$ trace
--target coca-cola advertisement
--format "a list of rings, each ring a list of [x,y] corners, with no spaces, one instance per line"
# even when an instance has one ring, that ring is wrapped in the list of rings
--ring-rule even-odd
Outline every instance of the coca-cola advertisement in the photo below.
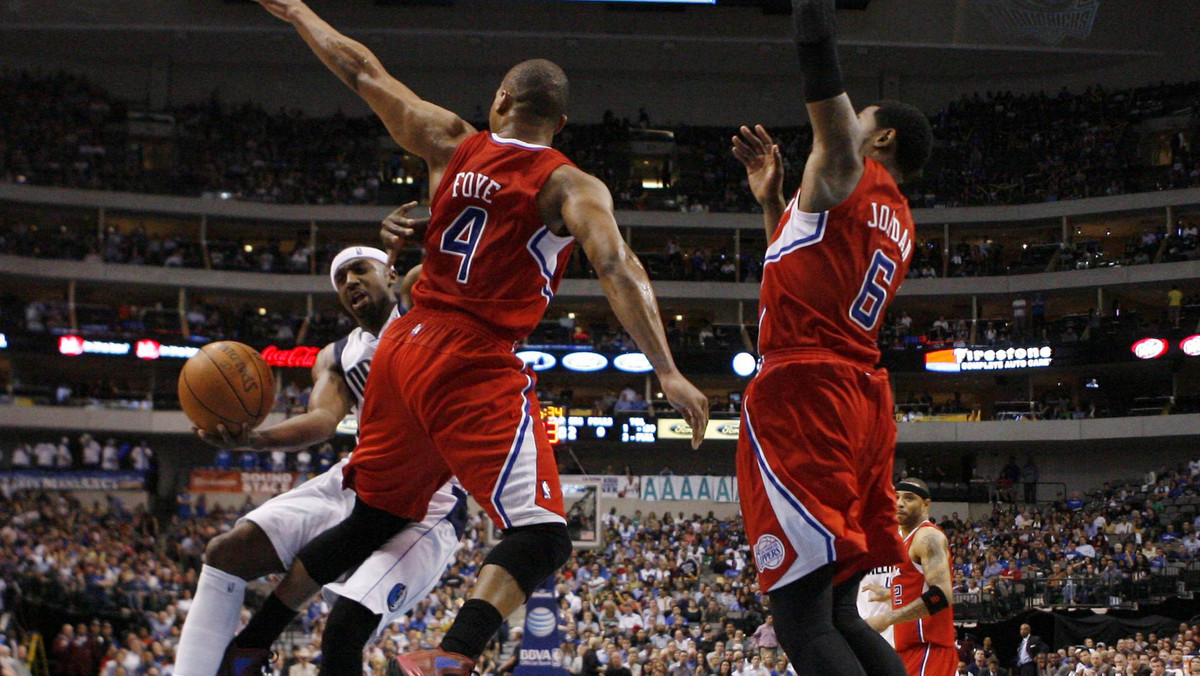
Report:
[[[262,350],[262,355],[269,365],[276,367],[310,368],[315,364],[320,348],[307,346],[302,346],[290,349],[281,349],[272,345]]]

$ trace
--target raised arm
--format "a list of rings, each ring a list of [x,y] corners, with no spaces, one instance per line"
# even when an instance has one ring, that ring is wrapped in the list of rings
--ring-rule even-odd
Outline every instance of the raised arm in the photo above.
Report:
[[[746,168],[749,187],[756,200],[763,209],[764,227],[770,242],[786,208],[786,202],[782,192],[784,169],[780,150],[766,130],[759,124],[752,129],[746,126],[740,127],[740,135],[735,135],[732,139],[732,151],[735,156]]]
[[[800,211],[816,213],[832,209],[852,194],[863,172],[862,146],[865,135],[844,88],[837,54],[835,10],[835,0],[792,0],[795,35],[804,81],[804,95],[814,135],[813,147],[805,168],[799,204]]]
[[[245,428],[232,430],[219,427],[219,435],[212,435],[200,430],[193,428],[203,440],[219,448],[266,450],[296,450],[327,440],[335,434],[338,423],[352,410],[354,398],[341,374],[336,368],[333,345],[329,344],[320,351],[312,370],[314,382],[306,412],[277,424],[262,429],[250,430]]]
[[[601,181],[574,167],[564,165],[554,172],[538,198],[548,223],[563,224],[583,249],[596,271],[605,294],[618,319],[653,366],[669,403],[684,416],[693,431],[692,446],[698,447],[705,433],[708,417],[708,399],[677,370],[667,341],[657,302],[647,275],[639,260],[621,236],[614,215],[611,194]]]
[[[933,528],[925,528],[910,548],[910,555],[915,563],[921,565],[925,578],[925,584],[928,589],[921,598],[886,614],[868,618],[867,623],[880,632],[888,626],[923,618],[948,609],[952,604],[952,588],[951,565],[947,539],[943,533]]]
[[[459,142],[474,132],[474,128],[452,112],[425,101],[388,73],[376,56],[362,44],[343,35],[323,20],[301,0],[257,0],[269,13],[292,24],[319,59],[343,82],[368,103],[400,146],[424,159],[429,165],[431,173],[431,193],[445,167]]]

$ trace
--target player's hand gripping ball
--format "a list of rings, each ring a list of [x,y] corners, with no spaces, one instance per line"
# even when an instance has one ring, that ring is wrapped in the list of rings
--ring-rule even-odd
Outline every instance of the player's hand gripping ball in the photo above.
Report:
[[[178,381],[178,394],[183,410],[196,427],[210,434],[218,434],[218,424],[228,429],[252,428],[262,423],[271,410],[275,399],[275,387],[271,368],[257,351],[241,342],[221,341],[206,345],[185,363]]]

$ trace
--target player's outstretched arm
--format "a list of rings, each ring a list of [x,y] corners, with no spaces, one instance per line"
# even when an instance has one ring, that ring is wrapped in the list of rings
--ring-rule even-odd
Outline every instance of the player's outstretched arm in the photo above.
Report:
[[[766,130],[759,124],[752,129],[746,126],[740,127],[740,135],[732,136],[732,153],[746,167],[749,187],[756,200],[763,209],[764,225],[769,240],[772,238],[786,208],[786,203],[782,191],[784,168],[780,150]]]
[[[561,221],[583,249],[596,271],[605,294],[618,319],[654,367],[669,403],[681,413],[693,431],[692,446],[698,447],[703,438],[708,418],[708,399],[676,369],[666,337],[657,302],[647,275],[639,260],[621,236],[615,219],[611,194],[600,180],[574,167],[564,165],[554,172],[539,196],[540,204],[556,207],[561,216],[546,222]]]
[[[474,128],[452,112],[425,101],[388,73],[375,55],[362,44],[343,35],[323,20],[301,0],[256,0],[271,13],[292,24],[312,50],[335,75],[367,102],[383,122],[392,136],[402,147],[426,160],[437,179],[460,141],[475,132]],[[431,175],[431,187],[437,183]]]
[[[861,150],[864,134],[843,85],[836,47],[835,0],[792,0],[795,35],[804,81],[804,95],[814,135],[813,149],[806,165],[798,207],[804,212],[817,213],[834,208],[852,193],[863,173]]]
[[[930,589],[921,598],[889,613],[867,619],[868,624],[879,632],[889,626],[926,617],[950,608],[953,602],[951,568],[947,538],[942,532],[928,527],[911,546],[909,552],[914,562],[920,564],[924,573],[926,586]]]
[[[331,343],[319,352],[312,371],[314,383],[306,412],[277,424],[262,429],[252,430],[244,427],[232,430],[219,426],[219,435],[212,435],[196,428],[192,428],[205,441],[219,448],[266,450],[296,450],[327,440],[335,434],[338,423],[352,410],[354,399],[344,379],[335,367],[334,351]]]

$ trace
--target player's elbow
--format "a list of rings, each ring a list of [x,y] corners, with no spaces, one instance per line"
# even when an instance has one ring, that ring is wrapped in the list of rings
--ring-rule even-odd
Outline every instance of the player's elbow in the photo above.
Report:
[[[327,440],[335,435],[339,424],[344,417],[341,412],[328,408],[319,408],[310,409],[306,414],[308,434],[305,445],[316,443]]]
[[[636,258],[629,252],[619,249],[605,255],[595,258],[589,257],[593,268],[601,279],[617,282],[635,277],[635,272],[640,266]]]

